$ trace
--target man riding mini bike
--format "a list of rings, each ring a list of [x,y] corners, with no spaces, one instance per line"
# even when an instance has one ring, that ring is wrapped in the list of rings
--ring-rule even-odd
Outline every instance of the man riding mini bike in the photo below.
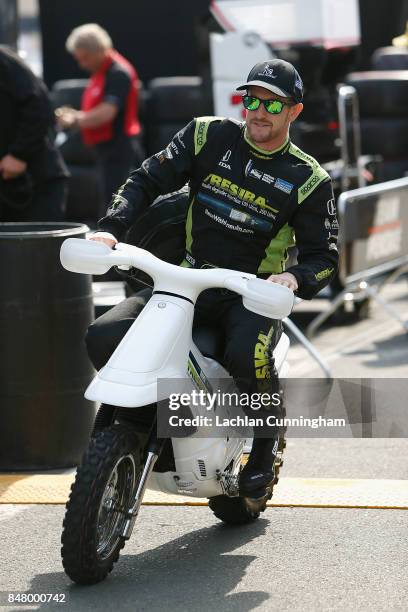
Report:
[[[89,238],[112,247],[122,238],[156,197],[180,189],[188,180],[190,191],[186,227],[185,255],[181,265],[196,268],[221,267],[245,271],[290,288],[300,297],[308,300],[333,279],[338,265],[336,213],[330,177],[313,158],[290,142],[289,127],[302,111],[303,83],[296,69],[286,61],[275,59],[253,66],[246,83],[236,89],[247,91],[242,100],[248,115],[243,123],[212,117],[196,118],[175,136],[167,148],[146,160],[114,195],[106,216],[98,222],[99,231]],[[223,362],[242,392],[277,391],[279,385],[271,356],[282,331],[280,323],[263,318],[245,310],[238,296],[229,291],[216,289],[204,292],[197,302],[195,326],[215,324],[223,341]],[[89,328],[86,341],[90,358],[98,370],[103,366],[135,318],[139,315],[148,296],[147,292],[125,300],[100,318]],[[273,478],[275,439],[264,438],[255,430],[252,451],[240,478],[240,490],[247,492],[266,486]],[[298,263],[285,270],[288,249],[296,240]]]
[[[237,88],[247,90],[242,100],[248,115],[243,123],[215,117],[201,117],[193,120],[175,136],[167,148],[146,160],[114,195],[106,216],[98,222],[98,231],[89,239],[111,249],[124,239],[143,213],[158,196],[176,191],[189,182],[189,199],[185,227],[185,252],[180,267],[204,274],[220,269],[239,272],[287,288],[303,299],[310,299],[332,280],[338,266],[336,212],[330,178],[313,157],[303,152],[289,140],[289,126],[302,111],[303,84],[295,68],[287,62],[276,59],[253,66],[246,83]],[[238,286],[225,284],[206,285],[195,297],[193,332],[203,327],[216,328],[219,342],[218,359],[241,392],[274,394],[279,391],[275,352],[283,335],[280,319],[261,309],[245,309],[241,299],[244,293]],[[138,321],[146,317],[146,310],[157,297],[157,283],[153,295],[147,290],[125,300],[97,319],[88,330],[86,341],[89,355],[99,373],[110,372],[109,365]],[[227,493],[246,500],[266,499],[276,478],[277,456],[282,453],[284,444],[280,428],[267,428],[256,426],[250,456],[244,468],[237,471],[236,462],[224,467],[235,471],[237,491]],[[127,420],[126,407],[132,404],[110,402],[101,394],[102,405],[94,427],[99,431],[115,422],[118,415],[115,405],[121,406],[120,418]],[[297,263],[284,270],[289,248],[296,243]],[[174,297],[174,288],[168,284],[160,297],[167,299]],[[157,465],[170,449],[163,447]],[[138,427],[142,430],[143,418],[138,410]],[[129,478],[129,469],[115,480]],[[66,559],[73,549],[66,544]]]

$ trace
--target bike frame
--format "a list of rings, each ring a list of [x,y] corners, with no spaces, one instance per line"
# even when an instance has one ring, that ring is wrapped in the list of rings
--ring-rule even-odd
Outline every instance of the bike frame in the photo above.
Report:
[[[233,270],[217,268],[197,270],[166,263],[141,248],[119,243],[113,251],[103,243],[78,239],[67,239],[61,247],[61,263],[69,271],[92,274],[103,274],[114,265],[141,269],[154,279],[153,295],[121,341],[107,363],[97,374],[85,392],[87,399],[117,406],[138,409],[167,398],[166,391],[161,392],[157,381],[167,379],[185,381],[187,377],[187,364],[192,361],[204,372],[206,379],[224,380],[229,378],[228,372],[213,359],[203,356],[192,340],[194,305],[201,291],[214,287],[226,288],[241,294],[245,308],[274,319],[282,319],[290,313],[294,299],[293,292],[284,286],[258,279],[253,275]],[[172,438],[176,472],[153,473],[154,458],[152,453],[145,480],[149,479],[149,487],[168,492],[200,497],[209,497],[225,493],[226,481],[222,476],[228,466],[231,475],[237,472],[248,432],[241,439],[226,433],[225,437],[200,437],[200,431],[187,438]],[[280,374],[284,374],[289,341],[283,333],[274,353],[275,366]],[[220,416],[227,416],[225,407],[217,406]],[[194,416],[198,410],[191,407]]]

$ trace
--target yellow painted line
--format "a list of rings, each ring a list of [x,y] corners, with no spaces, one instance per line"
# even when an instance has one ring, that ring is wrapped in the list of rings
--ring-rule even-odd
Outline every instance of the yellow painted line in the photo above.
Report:
[[[274,491],[274,496],[267,506],[280,507],[342,508],[404,509],[408,509],[408,480],[341,479],[317,478],[281,478]],[[69,496],[70,487],[74,479],[74,472],[62,474],[0,474],[0,504],[65,504]],[[147,490],[143,503],[147,505],[186,505],[203,506],[207,505],[207,499],[173,495],[151,490]]]

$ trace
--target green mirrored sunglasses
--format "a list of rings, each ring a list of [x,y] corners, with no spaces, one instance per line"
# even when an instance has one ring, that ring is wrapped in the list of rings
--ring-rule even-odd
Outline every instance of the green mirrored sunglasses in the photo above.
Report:
[[[277,114],[281,113],[285,105],[287,106],[291,105],[276,99],[260,99],[254,96],[246,95],[243,98],[243,104],[246,109],[253,111],[258,109],[261,103],[263,104],[267,112],[271,114]]]

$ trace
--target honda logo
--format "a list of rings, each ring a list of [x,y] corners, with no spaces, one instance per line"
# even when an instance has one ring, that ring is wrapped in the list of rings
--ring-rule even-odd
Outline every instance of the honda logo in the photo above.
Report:
[[[336,210],[334,197],[327,202],[327,206],[328,214],[332,216],[335,216],[336,214]]]

